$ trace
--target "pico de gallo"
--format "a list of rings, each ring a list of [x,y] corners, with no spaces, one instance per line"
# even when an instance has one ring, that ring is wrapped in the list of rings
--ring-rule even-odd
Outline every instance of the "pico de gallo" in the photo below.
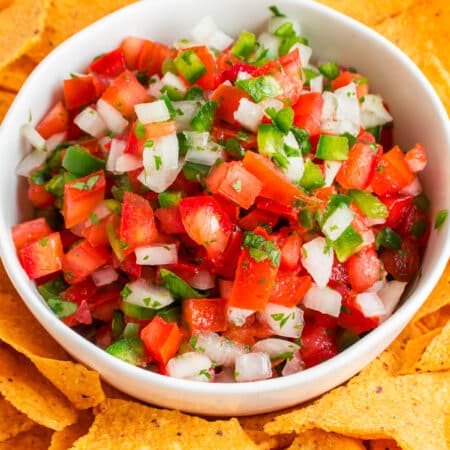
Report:
[[[12,235],[20,262],[48,305],[63,322],[112,355],[134,365],[174,377],[205,382],[245,382],[294,374],[331,358],[388,318],[398,303],[408,281],[417,274],[430,229],[428,202],[417,175],[427,165],[426,151],[419,143],[405,153],[392,142],[392,118],[381,96],[369,93],[369,80],[352,67],[343,67],[332,61],[316,61],[298,22],[273,7],[267,30],[258,36],[245,29],[235,40],[223,32],[209,16],[192,29],[192,40],[179,40],[171,46],[144,38],[128,37],[116,48],[95,58],[84,73],[71,73],[63,82],[63,96],[36,125],[24,124],[22,132],[32,149],[16,170],[28,180],[28,198],[35,207],[35,218],[12,227]]]

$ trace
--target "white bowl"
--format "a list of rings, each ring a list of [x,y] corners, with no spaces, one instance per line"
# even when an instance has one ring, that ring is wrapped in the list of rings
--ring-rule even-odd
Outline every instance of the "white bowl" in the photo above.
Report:
[[[98,371],[105,380],[136,398],[158,405],[206,415],[242,415],[266,412],[290,406],[317,396],[347,380],[372,360],[392,342],[422,304],[442,273],[448,257],[450,244],[448,222],[437,232],[432,232],[423,263],[421,276],[407,294],[405,301],[392,317],[357,343],[334,358],[306,371],[286,377],[257,382],[237,384],[210,384],[176,379],[152,373],[125,363],[107,354],[60,322],[48,308],[38,293],[33,282],[28,280],[17,259],[11,237],[11,226],[30,217],[23,185],[15,174],[15,169],[22,156],[22,150],[19,127],[28,120],[31,110],[34,125],[61,94],[61,82],[69,73],[83,70],[95,56],[117,46],[125,36],[134,35],[171,43],[176,39],[188,36],[189,31],[204,15],[211,15],[224,31],[236,37],[242,29],[258,30],[264,26],[269,16],[268,6],[275,0],[230,0],[218,2],[209,0],[154,0],[136,3],[104,18],[71,38],[50,54],[32,74],[18,95],[0,130],[0,146],[2,153],[2,175],[0,179],[0,246],[2,259],[11,279],[31,311],[52,336],[75,358]],[[317,56],[357,67],[360,72],[369,77],[371,89],[381,94],[388,103],[395,121],[395,139],[405,150],[420,141],[428,151],[429,161],[422,178],[425,189],[432,201],[432,213],[450,207],[450,133],[447,115],[435,92],[417,67],[391,43],[356,21],[311,1],[280,0],[276,2],[283,11],[298,18]]]

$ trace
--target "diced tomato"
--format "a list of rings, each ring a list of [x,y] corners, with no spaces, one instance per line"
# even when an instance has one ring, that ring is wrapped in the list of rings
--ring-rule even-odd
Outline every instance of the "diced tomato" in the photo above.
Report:
[[[405,154],[405,160],[411,172],[416,173],[421,171],[425,169],[427,162],[427,155],[425,150],[423,146],[417,143],[416,145]]]
[[[76,313],[62,319],[65,324],[70,327],[74,327],[76,325],[80,324],[84,324],[88,325],[92,323],[92,318],[90,310],[88,305],[86,301],[82,301],[78,306]]]
[[[120,47],[106,54],[99,57],[92,62],[88,70],[95,73],[111,78],[115,78],[116,77],[126,70],[125,54],[123,49]]]
[[[205,74],[200,77],[195,83],[204,89],[212,90],[215,89],[220,81],[220,78],[217,73],[215,57],[209,48],[205,46],[196,46],[187,48],[180,51],[179,54],[182,54],[187,51],[194,51],[199,58],[202,62],[206,70]],[[182,74],[178,75],[184,80]],[[188,86],[190,84],[186,81],[185,81]]]
[[[145,40],[140,51],[137,62],[137,70],[146,70],[149,75],[161,74],[162,65],[165,60],[169,58],[173,59],[176,55],[176,50],[173,49],[162,43]]]
[[[62,244],[59,233],[55,232],[44,237],[37,241],[32,242],[24,246],[19,250],[18,255],[22,266],[30,279],[35,279],[60,271],[62,266],[63,252]]]
[[[155,361],[164,366],[165,366],[170,359],[176,355],[182,340],[182,334],[178,326],[175,322],[166,322],[159,316],[155,316],[155,318],[146,326],[142,329],[140,335],[148,352]]]
[[[336,79],[332,80],[332,90],[334,91],[351,83],[352,82],[356,82],[356,90],[358,98],[368,94],[369,90],[369,86],[367,82],[363,82],[365,81],[363,76],[357,73],[353,73],[348,71],[343,71]]]
[[[81,130],[74,122],[75,117],[78,115],[78,109],[74,109],[76,110],[70,110],[68,111],[69,115],[69,122],[67,131],[67,135],[66,137],[68,141],[75,140],[79,138],[83,133]]]
[[[386,271],[398,281],[409,282],[419,270],[420,261],[417,243],[414,239],[408,238],[402,240],[402,246],[400,250],[392,249],[383,249],[380,254],[380,258]]]
[[[351,256],[345,263],[349,277],[351,286],[355,292],[362,292],[370,288],[380,277],[382,268],[376,252],[373,248],[368,247]]]
[[[259,322],[255,320],[254,316],[250,316],[244,325],[238,326],[233,324],[229,324],[228,329],[221,335],[235,342],[251,346],[255,344],[258,340],[267,338],[273,336],[273,333],[269,326],[265,323]]]
[[[240,255],[243,238],[243,233],[240,231],[235,231],[231,236],[228,245],[225,250],[220,256],[216,262],[215,269],[214,269],[216,273],[226,278],[233,279],[235,273]]]
[[[122,214],[120,228],[120,239],[125,243],[124,253],[127,254],[132,252],[138,247],[150,244],[154,239],[156,235],[156,229],[153,211],[149,202],[139,195],[129,192],[125,192],[122,208]]]
[[[237,123],[234,117],[234,113],[238,110],[241,99],[244,98],[250,99],[245,91],[237,87],[225,84],[221,84],[214,92],[212,97],[218,104],[215,115],[218,120],[222,120],[232,125],[236,125]]]
[[[240,207],[234,203],[230,202],[227,198],[219,193],[215,194],[213,194],[213,198],[217,201],[223,210],[228,216],[234,225],[235,224],[236,224],[239,219],[240,211]]]
[[[182,220],[181,214],[179,210],[178,205],[173,205],[173,206],[162,208],[155,210],[154,214],[156,217],[158,219],[161,231],[168,234],[173,234],[186,233]]]
[[[289,180],[269,159],[262,155],[249,151],[247,151],[243,160],[243,164],[246,169],[262,182],[263,186],[261,196],[272,199],[286,206],[292,207],[296,198],[298,198],[310,203],[311,199],[300,191],[300,189],[292,184]]]
[[[301,249],[302,241],[298,233],[292,230],[285,238],[280,241],[281,249],[280,268],[284,270],[294,270],[298,269],[301,253]]]
[[[179,204],[182,221],[188,235],[198,244],[204,246],[210,258],[214,260],[225,250],[232,230],[232,222],[214,198],[207,196],[196,196],[182,199]]]
[[[84,76],[68,79],[63,81],[64,96],[65,106],[69,109],[74,109],[95,102],[98,96],[94,78],[93,76]]]
[[[28,188],[27,196],[31,203],[37,208],[45,208],[49,207],[53,205],[55,201],[55,197],[46,190],[44,185],[30,184]]]
[[[348,329],[357,334],[361,334],[374,328],[379,324],[379,316],[365,317],[356,301],[356,294],[353,293],[343,299],[341,312],[338,318],[338,325],[343,328]]]
[[[331,287],[336,290],[340,292],[342,296],[348,295],[348,288],[346,287],[350,282],[350,281],[346,266],[342,263],[340,263],[335,259],[332,269],[331,275],[330,277],[330,281],[333,285]],[[340,286],[338,285],[345,286],[345,291],[340,290],[335,286]]]
[[[252,133],[246,132],[242,135],[239,131],[231,127],[224,124],[216,124],[212,126],[211,132],[212,138],[215,142],[225,141],[230,138],[237,139],[244,149],[257,149],[257,140],[256,135]],[[217,115],[217,109],[216,112]],[[244,137],[244,139],[241,138]]]
[[[98,222],[87,227],[82,231],[82,236],[94,247],[101,246],[105,246],[109,244],[106,226],[107,228],[108,216]]]
[[[64,229],[60,231],[61,239],[63,246],[64,251],[66,251],[71,248],[73,244],[80,240],[80,237],[71,232],[71,231],[67,229]]]
[[[60,100],[41,120],[36,127],[36,131],[45,139],[47,139],[53,135],[59,133],[63,132],[67,130],[68,126],[69,117],[68,112]]]
[[[23,222],[12,227],[12,236],[16,250],[18,251],[27,245],[35,241],[39,240],[52,233],[52,230],[44,218],[40,217],[29,221]]]
[[[132,118],[134,114],[134,105],[145,102],[149,100],[149,95],[145,88],[140,84],[133,73],[127,70],[119,75],[103,93],[102,98],[105,101],[122,113],[126,118]]]
[[[115,310],[119,309],[121,299],[120,295],[114,298],[110,298],[106,301],[94,308],[91,308],[91,313],[93,318],[99,320],[103,322],[110,323],[113,318]]]
[[[298,276],[292,273],[281,271],[279,271],[276,277],[275,286],[270,296],[269,302],[279,304],[288,307],[293,307],[300,303],[306,293],[312,287],[312,279],[309,275],[303,276]]]
[[[90,303],[92,298],[97,291],[97,288],[93,282],[91,278],[87,278],[79,283],[74,284],[70,286],[64,291],[60,294],[61,298],[67,301],[71,301],[79,304],[83,301]]]
[[[222,74],[233,68],[236,65],[242,65],[242,61],[238,58],[230,53],[230,49],[227,49],[218,56],[216,60],[216,65],[218,74],[222,77]]]
[[[310,136],[318,135],[320,132],[320,121],[323,103],[323,98],[320,92],[312,92],[310,93],[304,93],[300,96],[298,101],[294,106],[294,124],[298,127],[307,130]]]
[[[426,214],[415,205],[413,203],[403,210],[402,220],[397,228],[397,232],[403,237],[407,237],[414,236],[418,240],[418,244],[423,247],[426,245],[430,230],[430,221]]]
[[[140,278],[142,273],[142,269],[143,269],[142,265],[137,264],[135,253],[131,253],[128,255],[121,261],[119,265],[119,269],[134,279]]]
[[[284,205],[273,199],[268,198],[264,197],[257,197],[255,203],[255,205],[258,209],[270,212],[276,215],[296,220],[298,217],[298,212],[294,209],[290,207]]]
[[[226,69],[221,73],[221,82],[230,81],[234,82],[240,72],[245,73],[252,74],[257,68],[258,67],[254,66],[237,62],[237,63]]]
[[[91,309],[94,310],[107,303],[114,303],[121,298],[121,294],[122,288],[120,284],[110,284],[112,285],[104,286],[99,288],[91,295],[87,301]]]
[[[96,270],[107,263],[111,260],[111,255],[109,251],[106,247],[93,247],[85,240],[83,240],[64,255],[62,265],[65,280],[70,284],[74,284],[84,280]]]
[[[227,330],[227,303],[226,299],[220,298],[211,298],[203,299],[198,298],[192,299],[184,300],[182,306],[183,325],[192,335],[205,332],[219,332]]]
[[[121,44],[121,48],[123,49],[126,65],[129,70],[135,70],[137,67],[138,58],[141,51],[146,40],[141,38],[133,37],[128,37],[123,40]]]
[[[403,196],[393,195],[395,196],[381,198],[382,202],[386,205],[389,215],[386,220],[386,226],[395,229],[399,226],[403,218],[406,211],[413,202],[413,197],[409,195]]]
[[[396,194],[401,189],[410,184],[415,179],[414,175],[409,168],[405,160],[405,156],[398,146],[395,147],[383,155],[377,166],[371,182],[371,185],[375,193],[379,195],[383,195]]]
[[[254,209],[247,214],[238,221],[238,225],[241,229],[245,230],[250,231],[254,229],[259,226],[268,226],[272,228],[276,225],[279,219],[279,216],[269,212],[257,209]]]
[[[76,180],[66,183],[64,187],[63,214],[66,228],[70,228],[88,219],[88,218],[94,207],[104,199],[106,184],[105,174],[102,170]],[[91,187],[92,180],[95,181]]]
[[[314,366],[336,355],[338,352],[333,338],[329,335],[325,326],[315,323],[310,323],[306,322],[301,338],[302,346],[301,351],[300,349],[301,356],[307,368]]]

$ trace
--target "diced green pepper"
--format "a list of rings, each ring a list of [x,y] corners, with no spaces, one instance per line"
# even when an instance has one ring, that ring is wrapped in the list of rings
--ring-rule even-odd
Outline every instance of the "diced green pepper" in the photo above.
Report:
[[[313,228],[314,224],[313,220],[313,216],[310,209],[306,208],[299,210],[299,220],[301,225],[304,229],[309,230]]]
[[[123,312],[119,310],[115,310],[113,313],[113,316],[111,324],[112,332],[115,339],[118,339],[122,334],[124,330],[125,326],[124,316]]]
[[[193,86],[193,87],[189,89],[185,96],[185,100],[199,100],[203,99],[203,89],[199,86]]]
[[[144,345],[141,339],[137,338],[125,338],[117,341],[111,345],[107,349],[106,347],[106,352],[126,362],[131,364],[136,365],[140,364],[143,360],[144,356]]]
[[[401,237],[393,230],[389,227],[385,227],[378,232],[375,239],[376,248],[377,250],[381,247],[396,249],[400,249],[402,245]]]
[[[179,150],[179,155],[184,156],[190,148],[190,142],[188,136],[183,132],[178,132],[177,135]]]
[[[193,131],[202,132],[210,131],[212,124],[214,120],[214,115],[218,105],[216,101],[212,100],[207,102],[202,105],[196,113],[191,120],[190,124]]]
[[[55,175],[46,183],[45,188],[46,190],[57,197],[62,197],[64,193],[64,188],[65,184],[78,178],[77,176],[69,172],[60,173]]]
[[[276,126],[269,124],[261,124],[258,128],[257,136],[258,150],[260,154],[270,157],[279,152],[283,153],[284,149],[284,139],[283,134]]]
[[[30,183],[34,184],[41,185],[45,184],[51,177],[51,170],[50,168],[46,163],[43,167],[33,172],[30,177]]]
[[[339,237],[335,240],[330,242],[330,244],[334,250],[337,258],[339,262],[344,262],[354,253],[357,248],[363,241],[362,236],[355,231],[350,224]]]
[[[305,76],[305,80],[304,85],[309,87],[311,79],[315,78],[321,74],[317,71],[316,70],[305,67],[306,68],[303,68]]]
[[[172,74],[178,75],[177,67],[176,66],[173,59],[169,58],[166,58],[163,62],[161,67],[161,71],[163,75],[164,75],[169,72],[174,73]]]
[[[343,351],[358,341],[359,341],[360,337],[355,333],[352,331],[348,329],[344,329],[337,335],[336,340],[336,344],[339,352]]]
[[[63,277],[60,276],[46,283],[42,284],[38,286],[38,290],[42,297],[47,301],[52,298],[57,298],[62,292],[68,288],[68,284],[64,281]]]
[[[245,30],[241,32],[241,33],[238,39],[231,49],[231,54],[241,59],[245,59],[253,53],[255,48],[256,42],[256,38],[255,34]]]
[[[119,175],[114,177],[114,184],[111,189],[111,192],[113,196],[117,201],[122,202],[123,198],[125,192],[134,192],[132,184],[127,174],[122,174],[124,175]]]
[[[167,322],[180,322],[181,320],[181,308],[178,306],[169,305],[168,307],[158,310],[157,315],[161,317]]]
[[[177,205],[184,196],[185,198],[185,193],[182,191],[175,191],[167,190],[167,191],[159,193],[158,196],[158,201],[161,208]]]
[[[348,159],[349,149],[347,137],[343,136],[321,135],[319,139],[317,147],[316,158],[324,160],[344,161]]]
[[[166,269],[160,269],[161,284],[169,290],[175,297],[183,299],[198,298],[202,298],[206,296],[191,287],[191,286],[172,272]]]
[[[348,194],[353,200],[359,208],[367,217],[375,219],[380,218],[386,218],[390,215],[386,206],[386,205],[373,195],[367,192],[360,190],[349,190]]]
[[[350,133],[346,132],[341,135],[341,136],[346,137],[348,141],[348,147],[351,148],[355,145],[358,139],[353,135]]]
[[[265,112],[269,115],[275,125],[285,134],[289,132],[293,125],[294,115],[294,110],[290,107],[285,107],[278,111],[273,108],[267,108]]]
[[[267,98],[274,98],[282,94],[282,90],[280,86],[273,76],[267,75],[269,76],[262,76],[254,78],[245,79],[236,81],[235,85],[240,88],[247,92],[252,98],[255,102],[259,102]]]
[[[122,310],[125,315],[131,317],[141,320],[150,320],[156,315],[156,310],[137,305],[128,302],[122,301]]]
[[[186,162],[183,167],[183,173],[186,178],[191,181],[195,181],[199,182],[203,177],[207,175],[210,169],[210,166],[194,163],[190,162]]]
[[[308,40],[302,37],[297,36],[294,34],[290,34],[292,35],[286,35],[282,40],[279,46],[278,52],[280,57],[286,55],[295,44],[300,43],[306,45],[308,45]],[[306,70],[306,68],[303,69]]]
[[[325,185],[325,180],[320,167],[315,164],[311,161],[307,160],[304,165],[304,172],[302,177],[299,183],[301,187],[308,191],[322,187]]]
[[[103,201],[105,205],[113,214],[117,215],[121,215],[121,211],[122,207],[120,202],[114,199],[107,199]]]
[[[125,327],[123,331],[123,337],[126,338],[133,338],[138,337],[138,334],[140,330],[140,325],[137,323],[130,322],[125,325]]]
[[[124,257],[122,246],[119,237],[118,237],[115,229],[112,225],[108,223],[106,227],[106,230],[109,243],[111,247],[119,261],[123,261]]]
[[[58,318],[62,319],[71,315],[77,312],[78,307],[77,303],[63,300],[59,298],[48,298],[47,303],[50,308]]]
[[[312,149],[311,144],[309,139],[309,135],[308,131],[305,130],[294,126],[291,130],[295,137],[302,154],[304,156],[308,155],[311,151]]]
[[[226,152],[230,154],[234,159],[243,159],[245,155],[245,150],[238,139],[234,138],[227,138],[223,143]]]
[[[381,125],[377,125],[379,126],[370,127],[365,130],[367,131],[373,135],[377,143],[379,143],[381,138],[382,127]]]
[[[175,58],[174,63],[177,69],[188,82],[192,84],[204,75],[207,71],[205,66],[202,61],[199,57],[194,50],[187,50],[182,52]]]
[[[320,66],[319,69],[320,73],[330,80],[333,80],[338,77],[340,72],[339,67],[337,63],[333,61],[330,61]]]
[[[105,161],[94,156],[87,150],[81,146],[77,145],[74,145],[67,148],[62,164],[65,169],[79,177],[85,176],[89,174],[105,168]]]
[[[165,95],[172,101],[179,101],[184,99],[185,98],[185,94],[183,94],[180,90],[173,86],[168,85],[161,87],[161,92]]]

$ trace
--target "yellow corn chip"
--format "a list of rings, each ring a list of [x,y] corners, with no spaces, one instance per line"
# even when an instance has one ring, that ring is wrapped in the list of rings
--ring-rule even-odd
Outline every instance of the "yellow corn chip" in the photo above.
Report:
[[[401,449],[397,444],[395,441],[386,439],[382,439],[384,440],[376,440],[370,441],[369,446],[369,450],[401,450]]]
[[[0,442],[0,450],[47,450],[50,442],[52,431],[44,427],[40,426],[35,426],[30,430],[19,434],[13,438],[3,442]]]
[[[21,432],[26,431],[32,428],[36,424],[25,415],[12,406],[7,400],[0,396],[0,442],[10,439]]]
[[[0,70],[0,88],[1,88],[13,91],[19,91],[21,87],[36,65],[30,58],[26,56],[22,56],[22,57]]]
[[[44,23],[46,16],[47,0],[14,0],[9,6],[4,9],[0,10],[0,70],[4,67],[21,56],[29,50],[31,46],[39,41],[40,35],[44,28]]]
[[[78,420],[76,412],[63,395],[46,379],[38,372],[31,362],[2,343],[0,346],[0,392],[12,405],[25,414],[34,421],[39,424],[55,430],[60,430]]]
[[[0,89],[0,124],[7,112],[15,97],[15,94],[12,93],[7,91],[4,91]]]
[[[93,450],[115,450],[119,448],[138,449],[150,448],[154,450],[165,450],[169,449],[186,450],[201,448],[205,450],[236,449],[245,450],[259,448],[246,434],[235,418],[227,421],[209,421],[180,413],[176,411],[161,410],[145,406],[137,403],[120,400],[108,399],[97,408],[98,412],[88,434],[77,440],[72,448],[76,450],[86,449]]]
[[[314,427],[362,439],[394,439],[405,450],[429,449],[438,450],[447,450],[445,442],[445,423],[450,397],[450,372],[441,372],[430,374],[407,375],[399,377],[389,377],[376,381],[368,381],[364,383],[355,383],[336,389],[325,395],[310,406],[279,417],[265,426],[265,431],[271,434],[284,433],[293,431],[303,432]]]
[[[424,317],[418,322],[424,325],[428,330],[432,330],[436,328],[442,328],[446,324],[450,317],[450,304]]]
[[[73,443],[82,436],[88,432],[91,425],[93,421],[93,416],[91,411],[85,411],[79,414],[79,418],[77,422],[67,427],[60,431],[56,431],[52,436],[50,445],[48,450],[66,450],[72,447]]]
[[[305,432],[296,437],[296,438],[288,450],[367,450],[361,440],[348,437],[333,433],[329,433],[318,429],[314,429]]]

